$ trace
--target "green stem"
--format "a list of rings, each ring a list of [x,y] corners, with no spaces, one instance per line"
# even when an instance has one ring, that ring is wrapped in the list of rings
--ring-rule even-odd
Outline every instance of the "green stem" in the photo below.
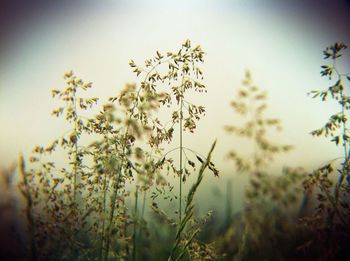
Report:
[[[342,168],[342,172],[341,172],[337,183],[335,188],[334,195],[335,199],[335,203],[337,206],[339,199],[339,195],[342,183],[343,183],[344,177],[347,173],[346,174],[348,167],[349,160],[348,151],[348,146],[347,141],[343,138],[344,158],[344,160]],[[344,101],[344,90],[342,90],[340,94],[340,97],[342,102],[341,107],[342,105],[342,121],[343,133],[343,137],[345,136],[347,131],[345,119],[346,117]]]
[[[122,168],[119,164],[117,173],[120,173],[114,176],[116,177],[113,185],[114,187],[113,193],[111,197],[111,210],[109,218],[109,226],[107,230],[107,234],[105,252],[105,261],[109,260],[108,259],[108,254],[110,245],[110,241],[111,233],[114,222],[113,223],[114,214],[116,206],[116,199],[117,197],[119,184],[122,170]]]
[[[147,191],[145,190],[143,194],[142,210],[141,211],[140,222],[143,222],[140,224],[143,224],[144,216],[146,201],[146,197]],[[138,235],[139,233],[138,239],[139,237],[139,242],[141,242],[142,238],[142,226],[139,226],[139,231]]]
[[[211,157],[211,155],[216,145],[216,141],[215,141],[212,146],[208,154],[206,161],[203,162],[199,171],[198,175],[197,180],[192,186],[188,193],[185,208],[184,215],[185,213],[184,217],[178,227],[178,228],[173,246],[169,257],[168,260],[178,260],[177,258],[175,259],[175,255],[180,244],[182,239],[182,234],[187,224],[190,220],[192,217],[194,213],[194,206],[193,204],[194,196],[198,188],[202,181],[204,172],[205,170],[209,165]],[[188,243],[190,243],[193,239],[196,233],[194,233],[192,238],[189,239]],[[186,244],[182,251],[186,251],[188,244]],[[183,252],[181,252],[179,256],[183,256]]]
[[[122,148],[121,149],[122,153],[120,154],[121,158],[117,173],[115,182],[114,186],[115,186],[113,193],[111,197],[111,203],[112,205],[109,220],[109,226],[108,230],[109,232],[106,243],[105,260],[107,261],[110,242],[110,232],[113,224],[113,220],[115,209],[115,201],[117,196],[120,179],[122,175],[123,167],[124,163],[126,159],[125,155],[126,153],[128,134],[129,136],[130,121],[134,115],[134,114],[139,102],[139,98],[142,88],[140,87],[137,92],[134,103],[130,111],[125,132],[123,136],[122,144]],[[144,82],[146,82],[147,78],[151,72],[155,69],[156,66],[153,66],[149,72],[148,71],[145,77]],[[116,146],[116,151],[118,152],[119,150]]]
[[[136,186],[135,198],[134,215],[134,223],[133,240],[133,247],[132,260],[135,261],[136,259],[137,242],[137,238],[136,231],[137,233],[138,214],[137,210],[138,206],[138,190],[139,188],[140,187]]]
[[[75,116],[74,119],[74,133],[75,137],[74,144],[74,156],[73,175],[74,175],[73,179],[73,201],[76,206],[77,190],[77,185],[78,181],[77,180],[78,158],[78,137],[77,133],[78,127],[78,116],[76,102],[76,86],[74,89],[72,102],[74,109]],[[76,207],[77,206],[73,207],[76,208]]]
[[[100,245],[99,260],[102,261],[103,259],[103,250],[105,238],[105,221],[106,207],[107,189],[107,174],[106,172],[104,177],[103,192],[103,218],[102,225],[101,240]]]
[[[180,111],[179,130],[179,134],[180,142],[179,140],[180,145],[179,156],[179,200],[179,225],[181,224],[182,216],[182,185],[183,165],[183,84],[182,82],[181,89],[180,106]]]
[[[232,182],[230,179],[227,183],[226,190],[226,228],[228,228],[231,221],[232,215]]]

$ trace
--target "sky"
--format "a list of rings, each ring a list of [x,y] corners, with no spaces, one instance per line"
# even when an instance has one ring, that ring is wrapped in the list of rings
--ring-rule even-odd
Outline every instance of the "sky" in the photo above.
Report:
[[[341,155],[341,150],[323,139],[312,137],[309,133],[322,125],[336,108],[335,104],[327,104],[311,99],[307,94],[310,90],[329,87],[330,82],[320,77],[320,67],[323,63],[321,51],[338,40],[350,44],[350,1],[340,0],[305,0],[291,1],[269,0],[192,0],[163,1],[157,0],[143,1],[139,0],[73,1],[16,0],[0,2],[0,166],[5,166],[17,159],[19,153],[29,156],[33,147],[38,144],[49,144],[52,139],[68,131],[62,122],[50,116],[50,112],[57,104],[51,99],[50,90],[64,87],[63,73],[71,69],[80,77],[95,84],[90,96],[102,97],[102,102],[113,96],[128,82],[138,82],[128,65],[130,58],[140,64],[155,54],[156,50],[164,52],[177,50],[187,38],[195,44],[200,44],[206,53],[203,69],[208,93],[195,98],[207,108],[206,118],[200,122],[195,136],[184,135],[186,145],[205,155],[213,140],[219,139],[214,157],[226,178],[232,173],[233,164],[227,163],[226,154],[233,146],[243,150],[223,129],[224,125],[239,121],[229,106],[236,90],[241,84],[245,70],[249,69],[256,84],[269,93],[269,115],[282,119],[283,133],[274,136],[275,141],[295,145],[294,151],[283,157],[278,158],[277,165],[302,166],[313,169],[328,159]],[[349,68],[350,54],[349,49],[342,62],[344,71]]]

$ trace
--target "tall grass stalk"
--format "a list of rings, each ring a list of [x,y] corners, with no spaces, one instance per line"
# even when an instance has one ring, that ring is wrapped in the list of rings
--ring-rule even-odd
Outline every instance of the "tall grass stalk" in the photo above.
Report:
[[[269,137],[268,132],[272,130],[281,130],[280,120],[276,118],[271,118],[266,116],[266,109],[268,108],[266,92],[262,90],[254,84],[250,72],[246,71],[245,76],[242,82],[242,86],[237,91],[236,98],[230,103],[236,114],[244,117],[244,122],[243,126],[230,125],[225,127],[226,131],[238,137],[248,140],[251,145],[252,151],[249,155],[244,155],[239,151],[231,150],[227,156],[234,161],[237,172],[248,174],[251,188],[246,190],[246,194],[247,204],[243,213],[243,231],[240,237],[240,243],[238,246],[238,252],[235,256],[235,260],[240,260],[244,259],[250,242],[255,240],[254,237],[262,237],[259,226],[254,218],[253,212],[254,208],[258,207],[260,200],[257,193],[266,179],[266,174],[267,168],[277,154],[289,151],[293,146],[276,144]],[[276,191],[268,191],[271,189],[266,189],[265,194],[272,193]],[[227,217],[232,209],[227,209]],[[229,194],[227,188],[227,195]]]
[[[227,182],[226,187],[226,211],[225,215],[226,217],[225,224],[225,228],[228,228],[230,224],[232,217],[233,210],[232,195],[232,181],[231,179]]]
[[[106,233],[105,228],[106,224],[106,214],[107,208],[106,210],[107,198],[108,184],[107,177],[107,173],[108,172],[104,173],[103,186],[103,200],[102,205],[103,203],[102,218],[102,224],[101,233],[99,254],[99,258],[98,260],[102,261],[103,259],[103,250],[105,246],[105,241]]]
[[[193,200],[196,192],[203,179],[204,172],[211,162],[212,153],[216,145],[216,140],[212,145],[210,150],[206,159],[202,164],[198,174],[196,182],[192,186],[188,193],[187,197],[186,204],[184,211],[184,217],[178,227],[176,235],[174,244],[171,251],[170,256],[167,260],[181,260],[184,255],[186,254],[187,248],[191,243],[196,235],[200,232],[197,228],[188,239],[184,246],[179,250],[179,246],[182,240],[183,240],[182,235],[186,226],[192,217],[194,213],[194,209]]]
[[[178,124],[179,134],[179,145],[175,150],[179,149],[179,161],[177,166],[171,158],[166,158],[167,153],[161,157],[160,165],[169,164],[172,170],[179,180],[178,205],[177,211],[178,220],[177,224],[180,225],[182,221],[183,207],[183,184],[190,173],[185,164],[183,137],[186,130],[193,132],[196,127],[196,121],[200,120],[205,111],[205,107],[192,104],[185,100],[185,92],[191,89],[197,92],[206,92],[204,85],[198,81],[199,77],[203,79],[201,70],[197,65],[198,62],[203,62],[203,57],[204,53],[200,46],[192,47],[190,41],[187,39],[178,52],[167,52],[166,56],[157,51],[156,56],[152,59],[146,60],[145,65],[150,68],[150,71],[137,66],[132,60],[130,64],[138,75],[146,71],[146,77],[142,83],[145,89],[149,88],[155,92],[157,87],[167,82],[171,90],[158,93],[160,103],[171,109],[173,100],[177,100],[175,108],[171,113],[171,119],[164,124],[157,118],[151,120],[156,123],[153,129],[155,132],[151,137],[149,143],[153,149],[159,150],[162,143],[165,142],[171,143],[174,130],[174,125]],[[157,66],[165,65],[166,66],[158,71]],[[168,69],[162,74],[158,73],[167,67],[167,65]],[[195,164],[191,161],[190,166],[195,168]],[[166,126],[171,123],[170,127]]]
[[[78,123],[77,100],[76,94],[77,88],[77,86],[75,85],[73,90],[73,94],[72,101],[74,113],[75,117],[73,118],[74,122],[74,132],[73,132],[75,136],[71,136],[73,137],[74,145],[74,164],[73,171],[74,179],[73,184],[74,182],[73,189],[73,199],[75,206],[77,203],[77,187],[79,182],[78,171]]]
[[[180,99],[180,111],[179,130],[179,146],[180,144],[179,151],[179,208],[178,212],[179,218],[179,224],[181,223],[182,215],[182,186],[183,180],[182,182],[183,168],[183,115],[183,96],[181,96]],[[183,88],[181,85],[181,92],[183,92]]]
[[[331,231],[335,223],[334,216],[337,216],[344,227],[350,228],[349,224],[344,217],[348,210],[345,206],[347,205],[345,196],[341,200],[341,194],[346,194],[346,189],[343,185],[345,178],[349,178],[350,172],[350,151],[349,149],[350,135],[348,127],[348,122],[350,103],[350,98],[347,94],[345,81],[350,81],[350,73],[341,73],[338,68],[337,63],[338,59],[342,56],[342,51],[348,47],[343,43],[336,43],[324,49],[324,59],[331,60],[330,64],[322,65],[321,76],[325,76],[336,81],[335,84],[322,91],[314,90],[309,93],[314,98],[320,98],[324,101],[331,99],[335,100],[340,108],[340,112],[332,115],[324,126],[311,132],[312,136],[320,136],[331,137],[331,141],[337,145],[342,147],[343,153],[343,158],[341,164],[341,168],[337,170],[338,178],[334,187],[332,180],[329,176],[334,170],[332,164],[327,164],[316,170],[305,183],[308,190],[312,185],[317,184],[324,195],[319,197],[319,200],[323,202],[327,201],[330,206],[327,211],[325,204],[320,204],[318,208],[319,212],[326,212],[328,231]],[[330,192],[333,186],[333,193]]]
[[[139,223],[138,212],[138,202],[139,186],[136,186],[135,196],[134,207],[134,219],[133,236],[133,242],[132,259],[133,261],[137,260],[137,228]]]
[[[126,150],[128,145],[129,139],[130,124],[135,114],[135,111],[139,103],[140,96],[142,89],[142,85],[138,88],[136,96],[132,102],[132,107],[129,112],[126,123],[126,128],[123,136],[121,142],[122,144],[120,157],[120,161],[118,164],[117,173],[113,176],[115,176],[113,187],[114,188],[111,197],[112,206],[111,209],[108,222],[109,224],[106,242],[105,253],[105,260],[107,261],[110,244],[110,236],[113,225],[114,213],[116,209],[116,199],[118,194],[119,184],[123,174],[123,168],[127,161]],[[153,66],[150,71],[147,72],[143,82],[146,82],[148,77],[153,70],[155,70],[156,66]],[[116,152],[118,149],[116,146]]]

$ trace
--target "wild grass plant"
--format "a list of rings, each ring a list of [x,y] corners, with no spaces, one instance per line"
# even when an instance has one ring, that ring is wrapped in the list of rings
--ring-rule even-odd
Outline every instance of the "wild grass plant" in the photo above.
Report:
[[[314,90],[309,93],[314,98],[321,98],[322,102],[331,101],[338,105],[339,110],[328,119],[324,126],[311,132],[312,136],[322,136],[328,138],[337,146],[341,147],[343,156],[331,160],[310,174],[304,182],[304,186],[305,190],[309,195],[313,195],[316,206],[314,211],[311,216],[307,216],[303,220],[306,227],[315,233],[318,237],[308,240],[302,249],[319,249],[319,255],[323,258],[333,258],[337,256],[349,255],[349,251],[346,250],[346,244],[350,239],[350,199],[349,195],[350,189],[350,184],[349,159],[350,155],[349,144],[350,138],[348,121],[350,105],[349,92],[348,88],[350,79],[350,73],[342,73],[339,65],[343,52],[348,47],[343,43],[335,43],[324,50],[323,55],[328,64],[322,65],[321,76],[326,77],[333,82],[326,90]]]
[[[202,159],[194,150],[184,147],[183,139],[184,131],[193,133],[196,127],[196,123],[204,114],[205,110],[203,106],[194,104],[187,100],[186,96],[189,91],[206,92],[205,87],[199,80],[204,77],[197,64],[203,62],[204,53],[199,45],[193,47],[188,39],[177,52],[169,52],[164,55],[157,51],[155,57],[146,60],[143,68],[131,60],[130,65],[137,76],[143,78],[139,84],[128,84],[123,88],[118,96],[111,97],[96,116],[87,116],[83,112],[97,104],[98,98],[86,98],[80,94],[92,87],[92,83],[83,81],[70,71],[65,74],[66,87],[61,90],[53,90],[51,94],[62,102],[62,106],[54,110],[52,114],[58,117],[63,116],[72,128],[66,134],[55,140],[47,147],[39,146],[35,147],[29,161],[33,167],[27,171],[24,167],[24,159],[20,159],[19,168],[23,179],[20,188],[27,203],[26,209],[30,239],[30,256],[32,260],[140,260],[141,246],[138,242],[143,235],[145,223],[144,211],[148,195],[152,193],[152,206],[156,213],[161,213],[176,226],[176,235],[169,259],[177,260],[188,254],[199,228],[189,237],[190,229],[189,222],[193,220],[193,197],[203,177],[204,169],[209,168],[216,176],[218,172],[210,159],[214,145],[207,158]],[[165,191],[163,187],[173,188],[164,175],[164,169],[178,177],[179,185],[177,220],[159,209],[156,200],[159,191]],[[189,150],[200,166],[198,179],[186,198],[185,208],[183,208],[184,198],[182,186],[187,176],[196,171],[196,164],[188,155]],[[62,167],[58,167],[54,160],[56,151],[67,154],[68,162]],[[164,152],[163,143],[172,143],[174,133],[179,133],[179,144],[169,152]],[[164,122],[156,115],[164,108],[169,111],[170,118]],[[82,143],[85,136],[92,136],[96,140],[89,144]],[[178,166],[170,154],[177,150],[179,154]],[[133,210],[126,204],[127,198],[134,198]],[[128,183],[136,186],[134,196],[128,187]],[[139,205],[139,198],[143,194],[143,201],[141,211]]]
[[[343,156],[308,174],[300,167],[284,167],[277,176],[271,173],[270,166],[278,156],[291,150],[293,146],[277,144],[270,134],[281,130],[280,119],[268,117],[267,93],[254,84],[250,72],[246,73],[241,86],[236,89],[236,97],[230,104],[236,114],[241,116],[243,124],[234,123],[225,127],[229,134],[246,141],[248,154],[243,154],[241,148],[236,146],[227,155],[234,164],[233,173],[248,175],[248,184],[245,190],[243,210],[234,212],[232,204],[232,178],[226,186],[225,217],[219,217],[214,210],[202,216],[198,215],[195,196],[207,174],[207,170],[217,177],[219,173],[211,159],[216,145],[215,141],[206,157],[190,148],[185,143],[185,135],[194,135],[199,121],[205,115],[205,107],[194,103],[190,100],[191,94],[204,94],[206,90],[200,65],[204,60],[205,53],[199,45],[195,46],[187,39],[177,51],[164,53],[157,51],[153,57],[146,60],[142,66],[131,60],[129,64],[135,74],[138,81],[132,84],[126,84],[117,95],[109,98],[107,103],[99,106],[97,97],[88,98],[86,92],[94,85],[90,82],[85,82],[71,71],[64,74],[65,87],[51,92],[61,105],[51,113],[67,121],[68,130],[47,146],[36,146],[28,159],[20,156],[18,164],[20,179],[19,188],[23,197],[26,235],[22,244],[19,237],[5,229],[1,221],[0,230],[5,231],[22,250],[4,255],[8,259],[31,260],[222,260],[345,260],[349,255],[346,244],[349,237],[349,140],[348,115],[350,107],[347,87],[350,75],[339,71],[338,61],[346,48],[345,44],[337,43],[324,50],[325,59],[331,63],[323,66],[320,74],[336,82],[324,91],[311,91],[314,98],[320,97],[322,101],[333,100],[339,107],[339,112],[333,114],[323,127],[311,133],[316,136],[326,136],[343,150]],[[10,205],[0,201],[1,220]],[[11,193],[6,193],[8,202],[15,202]],[[88,112],[93,108],[98,111],[96,115]],[[10,186],[10,177],[4,184]],[[192,179],[194,184],[185,186]],[[62,154],[66,161],[62,162]]]
[[[228,158],[232,160],[235,166],[236,173],[248,175],[249,184],[245,190],[244,208],[241,215],[234,217],[237,221],[231,224],[226,222],[226,229],[218,243],[218,247],[223,246],[227,247],[230,241],[236,243],[226,250],[229,257],[235,260],[261,260],[268,259],[279,260],[287,258],[292,253],[291,248],[296,245],[288,246],[288,241],[298,217],[294,212],[302,191],[301,181],[303,176],[303,171],[299,169],[285,168],[282,174],[277,176],[269,173],[269,167],[275,157],[292,149],[292,145],[281,145],[274,142],[270,137],[276,131],[281,131],[282,127],[279,119],[266,116],[266,112],[268,108],[267,99],[267,93],[254,84],[250,72],[247,71],[242,82],[242,86],[236,90],[236,97],[230,104],[236,114],[240,115],[244,119],[242,125],[233,125],[225,126],[225,130],[230,134],[245,140],[250,148],[246,154],[242,154],[239,149],[228,152]]]

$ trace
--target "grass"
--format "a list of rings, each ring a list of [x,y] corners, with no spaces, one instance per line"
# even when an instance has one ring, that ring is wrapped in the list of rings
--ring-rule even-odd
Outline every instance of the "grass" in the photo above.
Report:
[[[335,260],[349,257],[345,242],[349,239],[349,144],[348,123],[349,99],[346,88],[349,84],[350,75],[339,71],[337,63],[346,47],[343,43],[335,43],[324,51],[324,56],[330,63],[322,66],[321,75],[335,81],[326,90],[310,92],[312,96],[323,100],[332,99],[339,104],[339,112],[331,116],[324,126],[312,132],[313,136],[325,136],[342,149],[344,154],[341,161],[328,163],[309,174],[300,167],[282,169],[280,175],[270,175],[269,167],[276,155],[290,151],[293,146],[277,144],[270,137],[270,131],[281,130],[280,119],[265,116],[268,107],[267,94],[254,84],[251,74],[247,72],[231,105],[235,113],[242,117],[243,125],[224,126],[228,134],[247,140],[252,149],[251,155],[243,155],[239,149],[229,151],[228,156],[234,164],[234,171],[248,176],[249,184],[245,190],[243,211],[234,211],[232,196],[232,182],[227,183],[223,197],[225,203],[203,216],[197,214],[198,205],[195,196],[208,172],[218,177],[220,173],[212,161],[216,140],[206,157],[186,146],[184,136],[194,135],[200,119],[204,116],[205,106],[191,103],[189,93],[205,94],[206,90],[200,65],[204,62],[204,52],[201,47],[186,40],[177,51],[163,53],[158,51],[141,66],[130,60],[130,66],[140,82],[125,85],[119,94],[101,106],[97,115],[90,116],[88,110],[98,105],[98,98],[87,98],[83,93],[92,87],[92,83],[83,81],[70,71],[64,75],[65,87],[59,90],[53,90],[51,94],[63,104],[51,113],[55,116],[64,117],[71,129],[47,146],[36,146],[28,159],[20,156],[18,164],[18,173],[21,178],[19,188],[23,196],[25,236],[21,237],[8,230],[2,234],[14,241],[13,245],[24,251],[1,251],[4,260],[90,260],[98,261],[121,260],[316,260],[320,259]],[[4,170],[6,192],[11,187],[10,177],[15,175],[15,170]],[[54,160],[57,155],[66,155],[67,162],[61,165]],[[7,202],[16,202],[15,193],[7,192]],[[169,178],[172,174],[176,178],[177,192]],[[0,207],[3,214],[9,205],[2,202]],[[88,135],[95,140],[88,144],[83,143]],[[184,183],[194,180],[187,192]],[[225,209],[223,215],[216,214],[221,207]],[[6,225],[2,220],[0,229]],[[178,142],[173,141],[176,134]]]

